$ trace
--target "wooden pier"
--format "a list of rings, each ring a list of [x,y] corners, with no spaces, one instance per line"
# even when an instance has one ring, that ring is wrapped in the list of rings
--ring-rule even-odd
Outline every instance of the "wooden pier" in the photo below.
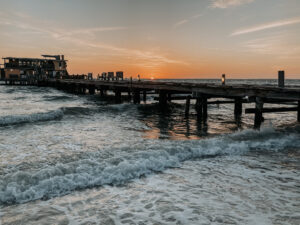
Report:
[[[156,95],[155,99],[158,100],[159,104],[162,108],[167,106],[168,102],[175,100],[186,100],[186,106],[185,113],[188,117],[192,98],[196,100],[195,107],[197,114],[197,118],[205,122],[209,114],[208,109],[208,104],[234,104],[234,116],[237,120],[242,116],[243,110],[243,104],[251,103],[255,103],[255,108],[246,108],[245,113],[251,113],[255,114],[254,127],[259,128],[264,119],[263,113],[278,112],[296,111],[298,115],[296,119],[300,123],[300,88],[290,87],[261,86],[247,85],[224,85],[181,82],[139,81],[126,80],[118,81],[91,80],[77,79],[50,79],[38,83],[41,86],[49,86],[72,93],[79,94],[84,94],[88,93],[92,95],[98,92],[102,96],[106,96],[107,91],[113,91],[116,103],[120,103],[122,96],[126,95],[128,99],[132,100],[134,104],[139,104],[141,100],[146,101],[146,97],[149,92]],[[264,108],[264,103],[281,104],[284,107],[276,108]],[[223,101],[213,99],[223,98],[228,99]],[[292,107],[285,107],[289,105]]]
[[[27,84],[32,85],[47,86],[56,88],[70,93],[79,94],[88,94],[93,95],[97,93],[103,97],[107,96],[107,91],[114,92],[115,103],[121,103],[124,96],[135,104],[140,104],[142,99],[146,103],[147,94],[155,95],[154,100],[158,100],[160,108],[165,108],[170,101],[175,100],[185,100],[185,114],[188,118],[191,106],[191,99],[195,99],[195,109],[198,119],[205,122],[209,116],[208,105],[215,104],[234,104],[234,108],[233,115],[236,120],[240,120],[243,112],[243,104],[254,103],[256,107],[244,109],[246,114],[255,114],[254,121],[254,127],[259,128],[264,119],[263,113],[297,111],[297,116],[296,120],[300,123],[300,88],[298,87],[278,86],[230,85],[225,85],[225,80],[220,84],[210,84],[200,83],[178,82],[144,81],[122,80],[113,80],[73,79],[47,79]],[[279,104],[283,107],[271,108],[264,107],[265,103]],[[19,84],[24,85],[21,81]],[[221,98],[227,100],[219,100]]]

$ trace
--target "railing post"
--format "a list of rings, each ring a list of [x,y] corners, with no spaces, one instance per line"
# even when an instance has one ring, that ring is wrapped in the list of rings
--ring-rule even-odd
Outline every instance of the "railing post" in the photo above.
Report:
[[[285,84],[285,72],[283,71],[279,71],[278,74],[278,87],[283,88],[284,88]]]

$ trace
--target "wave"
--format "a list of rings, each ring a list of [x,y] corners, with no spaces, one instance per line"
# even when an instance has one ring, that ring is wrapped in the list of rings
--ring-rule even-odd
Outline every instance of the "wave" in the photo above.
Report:
[[[30,123],[44,121],[48,121],[58,119],[62,117],[63,117],[63,110],[59,109],[57,110],[56,110],[45,112],[29,114],[12,115],[4,116],[0,117],[0,126],[6,126],[20,124]]]
[[[45,121],[49,121],[53,120],[60,119],[65,115],[87,115],[100,111],[96,108],[80,107],[63,107],[56,110],[54,110],[46,112],[34,113],[30,114],[10,115],[0,117],[0,126],[18,125],[22,124],[40,122]]]
[[[72,99],[74,99],[74,97],[72,96],[62,95],[64,96],[51,96],[45,95],[47,96],[43,96],[43,99],[47,101],[64,101]]]
[[[67,163],[60,163],[46,167],[37,171],[19,171],[0,177],[0,204],[6,205],[26,202],[39,199],[48,199],[53,197],[65,195],[75,190],[105,185],[116,185],[123,184],[129,181],[154,172],[161,172],[168,168],[180,167],[183,161],[205,157],[211,157],[225,155],[241,155],[252,150],[259,151],[278,151],[293,148],[299,148],[300,144],[299,133],[289,134],[277,131],[268,128],[261,131],[244,131],[233,134],[203,140],[183,141],[155,140],[146,140],[141,146],[141,151],[137,149],[131,150],[135,147],[127,146],[128,150],[120,149],[110,149],[109,152],[116,152],[115,156],[107,158],[97,157],[97,154],[92,153],[86,157]],[[103,155],[105,150],[101,150],[99,154]],[[265,135],[267,136],[262,141],[261,137]]]

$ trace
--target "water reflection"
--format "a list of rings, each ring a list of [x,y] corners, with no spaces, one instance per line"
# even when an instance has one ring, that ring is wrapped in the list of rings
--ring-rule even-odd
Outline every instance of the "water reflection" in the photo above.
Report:
[[[224,124],[213,124],[212,129],[209,129],[209,125],[213,123],[220,123],[220,121],[213,121],[204,120],[201,118],[197,117],[196,113],[193,109],[189,115],[190,116],[185,116],[185,111],[184,104],[171,103],[163,109],[157,104],[152,104],[142,105],[138,107],[138,119],[147,125],[150,129],[144,131],[143,138],[156,139],[179,139],[183,140],[190,139],[200,139],[209,135],[213,135],[219,133],[214,128],[216,125],[220,131],[227,130],[227,125],[224,129]],[[231,119],[231,125],[235,126],[236,128],[242,124],[237,122],[238,125]]]

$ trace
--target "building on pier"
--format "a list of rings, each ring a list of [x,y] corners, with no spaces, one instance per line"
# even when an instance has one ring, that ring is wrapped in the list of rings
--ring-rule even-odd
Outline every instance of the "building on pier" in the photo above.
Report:
[[[21,81],[40,80],[50,78],[61,78],[68,75],[67,68],[67,60],[64,59],[64,55],[43,55],[42,54],[43,58],[29,58],[7,57],[3,58],[4,61],[3,68],[1,71],[1,78],[6,81],[12,82],[17,81]]]

